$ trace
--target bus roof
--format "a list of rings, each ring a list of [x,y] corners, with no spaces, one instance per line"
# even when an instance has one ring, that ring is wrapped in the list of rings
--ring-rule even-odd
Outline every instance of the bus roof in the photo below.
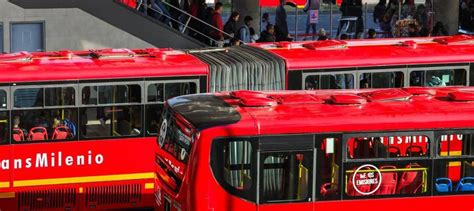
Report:
[[[212,127],[223,127],[235,135],[284,134],[318,132],[360,132],[369,131],[418,130],[442,128],[474,128],[474,88],[448,87],[450,88],[418,88],[371,90],[345,90],[264,92],[239,91],[228,93],[221,93],[202,95],[183,96],[172,99],[167,103],[179,114],[200,130]],[[212,109],[206,109],[196,108],[195,105],[207,105],[216,104],[216,96],[228,105],[218,109],[220,113],[215,115]],[[188,104],[194,112],[174,108],[178,105],[182,108]],[[212,120],[212,124],[201,124],[202,117]],[[228,112],[227,116],[222,112]],[[239,114],[237,118],[235,111]],[[218,103],[221,107],[223,103]],[[257,125],[258,130],[254,130]]]
[[[278,55],[287,61],[288,70],[293,70],[335,68],[360,67],[409,65],[414,64],[464,63],[474,61],[474,36],[460,35],[458,36],[430,38],[410,38],[359,40],[348,40],[343,41],[335,40],[304,42],[296,42],[258,43],[253,45],[267,50]]]
[[[101,49],[103,50],[43,52],[33,53],[22,52],[11,54],[0,54],[0,83],[13,83],[46,81],[111,79],[124,78],[159,77],[208,75],[208,66],[193,56],[180,51],[169,49],[139,49],[135,50],[121,49]]]

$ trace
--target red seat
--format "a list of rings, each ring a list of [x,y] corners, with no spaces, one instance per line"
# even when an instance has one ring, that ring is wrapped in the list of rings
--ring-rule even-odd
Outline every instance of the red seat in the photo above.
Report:
[[[355,190],[354,185],[352,179],[354,174],[353,173],[348,176],[347,193],[347,195],[352,196],[361,196],[364,194],[361,194]],[[363,185],[358,185],[357,188],[359,191],[363,193],[367,193],[371,191],[371,185],[369,184],[365,184]],[[361,173],[357,173],[355,177],[356,180],[361,179]],[[370,170],[370,168],[366,167],[362,169],[360,170]],[[355,171],[358,168],[354,168]]]
[[[52,140],[65,140],[69,138],[70,136],[70,132],[69,128],[63,125],[60,125],[55,128],[52,136]]]
[[[421,190],[422,182],[422,176],[423,172],[421,171],[404,171],[399,181],[397,189],[397,193],[402,194],[414,194]],[[417,164],[410,164],[412,165],[407,165],[406,168],[413,168],[422,167]]]
[[[20,142],[25,141],[25,137],[22,129],[20,128],[13,128],[13,140],[17,142]]]
[[[327,183],[326,183],[322,185],[321,188],[320,192],[323,197],[327,197],[336,196],[338,193],[338,188],[337,184]]]
[[[391,157],[400,157],[401,153],[399,152],[401,152],[399,147],[394,146],[390,146],[389,149],[390,158]]]
[[[396,193],[396,189],[398,180],[398,177],[397,172],[383,172],[381,173],[382,177],[382,183],[379,188],[375,193],[375,195],[392,195]],[[383,170],[386,169],[396,169],[396,167],[394,166],[383,166],[379,169]],[[375,189],[377,185],[373,185],[373,189]]]
[[[31,128],[29,133],[28,138],[29,140],[34,141],[48,140],[48,136],[46,128],[42,127],[33,127],[35,128]]]

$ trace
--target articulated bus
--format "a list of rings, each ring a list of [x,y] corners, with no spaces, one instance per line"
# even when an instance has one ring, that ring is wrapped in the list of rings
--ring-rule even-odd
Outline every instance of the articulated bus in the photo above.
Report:
[[[167,49],[153,49],[132,51],[124,49],[111,50],[85,51],[72,52],[68,51],[29,54],[24,52],[14,54],[0,55],[0,210],[33,210],[42,209],[75,210],[147,207],[153,207],[154,177],[154,152],[152,148],[154,143],[162,108],[165,100],[178,95],[199,93],[207,90],[207,65],[185,54]]]
[[[474,37],[463,35],[458,36],[442,37],[380,39],[356,40],[333,40],[314,42],[298,42],[258,43],[252,45],[267,50],[283,58],[286,63],[287,75],[287,81],[286,88],[290,90],[344,89],[362,88],[390,88],[413,87],[464,86],[473,86],[474,80]]]
[[[158,210],[366,210],[473,210],[474,190],[474,88],[459,87],[429,88],[414,88],[266,92],[240,91],[181,96],[166,101],[157,138],[155,196]]]

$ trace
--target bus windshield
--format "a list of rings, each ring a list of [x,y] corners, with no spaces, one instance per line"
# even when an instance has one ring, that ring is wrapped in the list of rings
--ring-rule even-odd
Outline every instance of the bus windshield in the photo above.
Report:
[[[156,161],[162,169],[165,174],[159,176],[170,178],[164,180],[169,181],[169,179],[175,180],[173,186],[178,189],[182,181],[191,150],[191,132],[192,130],[185,124],[181,121],[177,119],[166,109],[162,116],[158,138],[159,152]]]

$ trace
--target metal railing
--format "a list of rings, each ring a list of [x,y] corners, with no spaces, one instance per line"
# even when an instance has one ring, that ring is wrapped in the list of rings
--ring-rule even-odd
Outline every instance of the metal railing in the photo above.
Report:
[[[195,38],[208,45],[222,47],[226,41],[224,40],[218,40],[214,38],[207,34],[203,29],[209,29],[209,31],[213,30],[223,34],[225,38],[226,37],[233,38],[234,36],[225,32],[206,22],[194,16],[183,10],[174,6],[167,2],[163,1],[158,1],[167,7],[171,10],[176,11],[180,14],[176,18],[172,16],[166,8],[160,8],[160,6],[155,4],[155,0],[114,0],[117,2],[133,9],[148,16],[149,16],[148,12],[149,10],[159,14],[159,17],[154,17],[169,26],[173,27],[183,34],[188,33],[190,36]],[[191,27],[190,24],[191,22],[198,23],[201,29],[196,29]],[[240,39],[239,41],[243,43]]]

